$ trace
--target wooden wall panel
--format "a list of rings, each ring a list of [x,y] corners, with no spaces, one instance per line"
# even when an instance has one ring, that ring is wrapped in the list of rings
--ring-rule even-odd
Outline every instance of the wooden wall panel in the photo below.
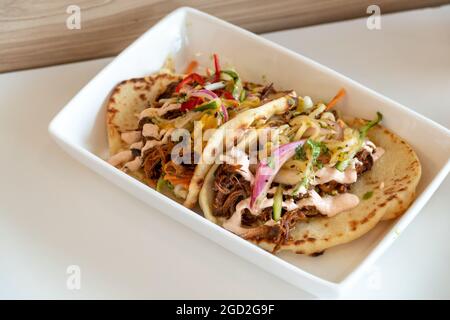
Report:
[[[191,6],[212,14],[257,33],[304,26],[365,16],[367,5],[378,4],[385,13],[450,3],[450,0],[291,0],[270,1],[262,0],[191,0],[187,1],[129,0],[0,0],[0,72],[57,64],[115,55],[167,13],[181,6]],[[66,26],[66,19],[70,16],[66,11],[67,7],[74,4],[81,8],[81,30],[69,30]]]

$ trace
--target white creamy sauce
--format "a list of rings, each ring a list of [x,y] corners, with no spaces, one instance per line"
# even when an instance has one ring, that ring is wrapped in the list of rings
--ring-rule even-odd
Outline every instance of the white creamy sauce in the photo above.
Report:
[[[285,189],[283,189],[283,194],[286,195],[291,195],[294,193],[295,189],[295,187],[291,188]],[[303,194],[307,193],[307,192],[306,188],[302,186],[302,187],[299,188],[298,192],[299,194]],[[275,194],[277,187],[273,187],[269,189],[267,193],[270,194]]]
[[[143,153],[144,155],[145,151],[149,150],[154,147],[160,145],[167,143],[168,140],[173,130],[174,129],[169,129],[169,130],[165,132],[164,136],[161,141],[155,140],[147,140],[145,144],[141,151],[142,155]]]
[[[141,132],[139,131],[128,131],[130,132],[125,132],[121,134],[121,140],[130,145],[141,140],[142,136]]]
[[[162,143],[162,141],[154,140],[147,140],[145,144],[141,151],[143,153],[148,150],[149,150],[158,145],[161,145]]]
[[[135,159],[126,163],[122,169],[122,170],[126,171],[130,171],[132,172],[136,171],[140,168],[142,164],[142,161],[141,157],[136,157]]]
[[[282,202],[282,207],[289,211],[297,208],[297,206],[292,198],[288,200]],[[261,210],[268,207],[273,207],[274,198],[269,199],[267,198],[262,201],[260,206]]]
[[[365,144],[373,149],[377,148],[376,147],[376,146],[372,141],[368,140],[367,141],[366,139]]]
[[[349,210],[355,207],[359,204],[359,198],[355,195],[348,193],[339,194],[335,196],[328,196],[322,197],[316,192],[313,190],[308,193],[310,193],[310,197],[302,199],[296,202],[292,199],[282,202],[282,207],[289,211],[308,206],[313,206],[322,214],[331,217],[336,215],[344,211]],[[236,210],[232,216],[222,224],[224,228],[234,233],[242,236],[249,231],[249,228],[245,228],[241,226],[242,213],[244,209],[250,209],[250,197],[239,202],[236,207]],[[262,209],[273,206],[273,199],[266,199],[261,202],[260,209]],[[269,219],[268,223],[272,221]]]
[[[163,108],[163,107],[157,109],[158,111],[158,115],[161,116],[165,114],[170,111],[179,109],[181,108],[181,104],[177,103],[175,104],[170,104]]]
[[[375,144],[373,144],[370,140],[366,140],[363,145],[362,149],[366,150],[367,151],[370,153],[372,153],[375,149],[376,148]]]
[[[315,172],[315,180],[310,184],[315,185],[323,184],[331,181],[335,181],[342,184],[349,184],[357,182],[357,174],[355,166],[363,164],[356,158],[354,158],[349,166],[342,172],[333,167],[325,167]],[[281,169],[277,174],[274,180],[274,182],[290,185],[294,185],[302,181],[303,177],[302,173],[289,169]],[[384,154],[385,150],[380,147],[376,147],[374,143],[368,140],[363,144],[363,149],[369,152],[374,162],[378,160]]]
[[[107,162],[114,166],[118,166],[120,164],[127,162],[131,160],[133,156],[131,150],[125,150],[127,151],[122,151],[112,156]]]
[[[382,148],[381,147],[377,147],[373,153],[371,155],[374,162],[376,161],[384,154],[385,150]]]
[[[143,136],[147,138],[153,137],[151,138],[159,139],[160,137],[159,128],[157,125],[150,123],[148,123],[144,125],[142,131],[142,136]]]
[[[232,165],[238,165],[241,167],[237,170],[244,179],[248,181],[252,184],[254,180],[254,177],[252,173],[249,168],[250,164],[249,156],[242,150],[238,148],[234,147],[227,151],[225,155],[220,155],[220,160],[225,163]]]
[[[385,151],[383,148],[379,147],[376,146],[372,141],[368,140],[367,139],[364,143],[363,148],[364,150],[368,151],[371,155],[374,162],[378,160],[384,153]]]
[[[353,183],[357,181],[357,173],[353,164],[342,172],[333,167],[325,167],[315,172],[316,179],[310,184],[317,185],[329,182],[334,180],[339,183],[346,184]],[[299,172],[293,170],[287,169],[281,169],[277,174],[274,180],[274,182],[290,185],[295,185],[303,180],[303,175]]]
[[[143,146],[143,141],[138,141],[140,142],[136,142],[130,145],[130,149],[134,149],[141,150]]]
[[[313,190],[309,191],[310,197],[302,199],[297,203],[298,207],[313,206],[322,214],[330,217],[334,216],[339,213],[356,207],[359,203],[359,199],[357,196],[350,193],[344,193],[333,196],[327,196],[321,197],[318,193]]]
[[[309,192],[309,197],[301,199],[295,203],[293,199],[282,202],[282,207],[288,211],[309,206],[315,207],[321,214],[332,217],[342,212],[355,208],[360,202],[358,196],[350,193],[343,193],[332,196],[328,196],[321,197],[315,190],[306,191],[306,188],[303,193]],[[334,181],[343,184],[350,184],[357,181],[357,174],[355,166],[362,163],[355,158],[350,165],[343,172],[331,167],[325,167],[319,170],[315,174],[316,179],[313,184],[316,185]],[[250,197],[239,202],[233,215],[223,223],[223,227],[232,232],[242,236],[249,232],[250,228],[245,228],[241,226],[242,213],[244,209],[248,209],[254,214],[250,209]],[[221,156],[221,160],[230,164],[240,164],[244,170],[243,178],[246,171],[253,177],[249,169],[249,161],[247,155],[243,152],[239,150],[235,151],[232,149],[230,154],[225,156]],[[302,175],[292,170],[281,169],[273,181],[286,184],[294,185],[301,181]],[[375,146],[373,142],[366,140],[362,148],[367,150],[371,155],[374,162],[378,160],[385,152],[383,148]],[[264,198],[259,205],[259,210],[273,206],[273,199]],[[285,189],[282,194],[292,194],[293,189]],[[276,191],[277,187],[273,187],[267,192],[273,195]],[[270,219],[266,224],[275,222]],[[384,188],[384,183],[381,183],[380,188]],[[254,181],[249,178],[245,178],[249,181]]]
[[[335,181],[342,184],[349,184],[353,183],[357,181],[357,173],[354,165],[349,166],[342,172],[333,167],[324,167],[315,173],[316,178],[313,185],[323,184],[334,180]]]
[[[139,120],[148,117],[154,117],[158,116],[160,117],[170,111],[179,109],[182,105],[178,103],[168,103],[166,102],[162,107],[158,108],[148,108],[142,111],[139,116]]]
[[[241,201],[237,204],[235,213],[228,219],[224,222],[222,226],[226,229],[236,234],[241,236],[245,234],[248,230],[249,229],[241,227],[242,211],[247,207],[249,207],[250,203],[250,198],[248,198]]]
[[[250,197],[241,201],[237,204],[235,213],[227,220],[223,223],[223,227],[228,230],[238,235],[243,236],[253,228],[245,228],[241,226],[241,222],[242,216],[244,209],[250,209]],[[283,201],[282,205],[287,211],[293,210],[298,207],[292,199],[288,201]],[[262,201],[261,205],[261,209],[273,206],[273,199],[267,199],[267,198]],[[272,225],[276,222],[270,220],[265,223],[267,225]]]

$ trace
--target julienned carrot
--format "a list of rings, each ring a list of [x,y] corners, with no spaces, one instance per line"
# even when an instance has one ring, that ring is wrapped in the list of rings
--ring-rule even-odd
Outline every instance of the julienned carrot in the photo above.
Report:
[[[196,60],[192,60],[187,67],[185,71],[185,74],[189,74],[195,71],[198,66],[198,62]]]
[[[344,89],[340,89],[339,91],[333,99],[327,104],[327,108],[325,109],[329,110],[334,107],[338,100],[345,96],[346,92]]]

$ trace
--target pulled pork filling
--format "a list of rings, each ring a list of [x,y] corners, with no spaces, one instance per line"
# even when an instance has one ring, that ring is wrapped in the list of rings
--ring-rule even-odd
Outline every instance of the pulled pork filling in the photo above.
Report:
[[[221,164],[218,168],[215,174],[215,181],[213,189],[215,195],[213,205],[213,214],[218,217],[230,218],[234,212],[237,204],[242,200],[249,197],[251,193],[251,184],[238,173],[239,166],[225,164]]]
[[[251,187],[250,182],[244,179],[239,172],[239,165],[221,164],[215,173],[215,178],[213,190],[215,195],[213,201],[213,212],[214,216],[228,219],[232,216],[236,209],[237,204],[251,195]],[[265,239],[274,241],[279,244],[284,240],[288,240],[290,231],[299,220],[305,220],[309,217],[320,214],[314,207],[309,206],[289,211],[283,210],[280,224],[268,225],[264,224],[272,219],[272,207],[264,208],[259,215],[253,215],[249,209],[244,209],[241,220],[242,226],[258,228],[258,232],[253,232],[245,237],[248,239],[260,240]],[[304,196],[300,195],[293,199],[297,200],[301,199]],[[286,198],[294,198],[287,194]]]
[[[367,171],[371,170],[372,167],[374,162],[373,158],[370,152],[365,149],[363,149],[357,153],[355,157],[358,161],[355,167],[356,171],[358,175],[365,173]]]
[[[374,161],[370,152],[364,149],[360,150],[355,156],[356,162],[355,169],[358,176],[370,170],[371,170]],[[322,196],[326,194],[333,194],[334,192],[341,193],[345,193],[350,191],[351,184],[343,184],[336,182],[335,180],[322,184],[316,186],[320,195]]]
[[[180,110],[181,109],[174,109],[176,110],[171,110],[165,113],[162,117],[163,119],[170,120],[180,117],[185,113]]]
[[[192,159],[190,164],[184,163],[177,164],[171,160],[171,152],[176,142],[170,140],[165,144],[156,146],[147,151],[144,158],[143,167],[146,178],[149,180],[152,186],[156,186],[158,179],[162,177],[173,185],[179,184],[187,189],[190,181],[194,173],[195,165]],[[191,153],[191,158],[193,158],[195,153]],[[182,156],[181,151],[179,156]]]
[[[180,128],[187,129],[192,133],[194,121],[199,121],[202,126],[202,130],[215,129],[242,110],[258,107],[264,103],[288,93],[275,91],[273,84],[265,85],[243,81],[235,70],[225,70],[220,68],[218,57],[214,55],[214,61],[215,73],[202,75],[195,71],[196,63],[191,64],[184,75],[170,75],[170,83],[165,84],[169,76],[156,76],[153,81],[144,109],[137,115],[137,124],[134,130],[121,132],[121,139],[128,148],[110,156],[108,163],[128,173],[139,172],[138,177],[144,176],[146,181],[149,185],[160,189],[165,186],[169,187],[177,197],[186,198],[190,182],[193,176],[196,161],[191,161],[192,164],[176,164],[171,161],[171,152],[174,146],[171,140],[172,136],[172,131]],[[228,177],[229,181],[223,180],[217,184],[219,198],[216,202],[217,206],[215,212],[219,216],[230,217],[237,203],[250,195],[251,191],[250,184],[243,179],[236,173]],[[155,97],[153,93],[155,88],[159,91]],[[192,151],[191,158],[199,155]]]
[[[262,210],[261,214],[255,216],[247,209],[244,210],[241,222],[243,226],[260,228],[260,232],[254,234],[245,238],[255,240],[270,240],[277,244],[277,248],[282,244],[290,239],[289,235],[299,221],[305,221],[310,217],[321,215],[314,207],[309,206],[288,211],[283,209],[281,218],[279,224],[268,225],[264,224],[271,220],[273,208],[269,207]]]
[[[151,182],[152,186],[156,186],[157,181],[161,175],[163,166],[166,163],[170,160],[170,155],[173,145],[173,143],[169,140],[168,144],[158,145],[146,152],[144,163],[143,161],[143,168],[146,176],[149,180]]]
[[[175,91],[176,88],[179,83],[179,81],[174,81],[176,82],[171,82],[167,87],[164,92],[160,94],[156,100],[158,101],[161,99],[168,99],[172,97],[174,95]]]
[[[267,207],[262,209],[258,215],[253,214],[248,208],[244,209],[241,216],[241,226],[248,228],[251,232],[246,233],[244,238],[254,240],[267,240],[272,241],[275,245],[274,251],[278,250],[281,245],[291,240],[290,234],[298,222],[305,221],[316,216],[323,216],[315,206],[307,206],[297,208],[292,210],[282,209],[280,220],[276,224],[272,219],[273,210],[272,206]],[[223,163],[216,169],[213,190],[214,194],[213,203],[213,216],[229,219],[235,213],[237,204],[251,196],[251,184],[239,172],[240,166]],[[340,194],[349,192],[352,184],[343,184],[333,181],[311,187],[321,196],[339,193]],[[374,161],[370,152],[364,148],[355,155],[355,170],[359,176],[372,168]],[[301,194],[294,196],[285,193],[282,198],[286,201],[292,200],[297,201],[308,197],[308,194]],[[269,199],[273,198],[273,194],[268,193],[267,198]],[[276,182],[271,187],[277,187]]]

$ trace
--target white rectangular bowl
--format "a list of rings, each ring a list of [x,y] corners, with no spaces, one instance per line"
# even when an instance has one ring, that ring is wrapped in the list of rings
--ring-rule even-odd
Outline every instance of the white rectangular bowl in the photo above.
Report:
[[[364,269],[382,254],[416,215],[440,184],[450,169],[450,134],[449,130],[389,99],[324,66],[242,29],[191,8],[180,8],[167,16],[138,39],[109,64],[76,95],[50,123],[49,132],[60,146],[76,159],[143,201],[231,251],[292,284],[321,297],[335,297],[352,283]],[[159,70],[168,56],[173,57],[178,69],[194,58],[204,63],[210,63],[209,57],[212,52],[218,53],[224,63],[228,63],[236,67],[244,79],[260,82],[264,77],[274,82],[278,88],[295,89],[299,95],[308,95],[315,99],[328,100],[343,86],[348,93],[344,101],[345,113],[360,117],[371,118],[377,110],[385,115],[383,124],[408,141],[419,155],[423,168],[423,176],[418,188],[418,198],[401,218],[391,222],[383,222],[365,236],[348,244],[329,249],[324,255],[316,258],[292,254],[273,255],[210,222],[197,213],[182,206],[127,175],[104,161],[107,156],[107,144],[105,122],[105,101],[114,86],[122,80],[146,75]]]

